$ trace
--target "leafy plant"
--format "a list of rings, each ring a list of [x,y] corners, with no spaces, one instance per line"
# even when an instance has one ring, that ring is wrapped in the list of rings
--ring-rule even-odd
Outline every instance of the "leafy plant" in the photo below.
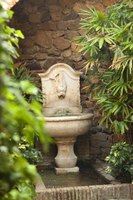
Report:
[[[108,166],[106,170],[107,172],[112,174],[116,176],[116,177],[119,176],[130,175],[133,179],[133,145],[130,145],[124,142],[119,142],[121,143],[116,143],[116,144],[112,146],[109,156],[106,157],[106,160],[109,166]]]
[[[41,103],[43,102],[42,92],[41,89],[41,85],[40,83],[35,76],[26,66],[27,65],[22,63],[20,64],[16,67],[14,68],[13,73],[14,78],[18,81],[27,80],[31,83],[35,85],[38,89],[38,93],[37,95],[33,94],[29,94],[22,92],[22,94],[27,101],[30,102],[34,99],[35,100]]]
[[[23,156],[26,160],[29,160],[27,161],[31,164],[35,164],[35,165],[39,163],[42,159],[42,155],[40,151],[35,148],[31,146],[27,143],[24,143],[24,142],[20,144],[19,147],[20,151],[22,152]]]
[[[131,0],[122,0],[117,3],[109,7],[106,12],[98,11],[94,9],[83,10],[81,13],[82,17],[81,22],[81,27],[84,31],[83,35],[77,38],[81,52],[87,56],[87,62],[85,68],[86,72],[89,76],[90,71],[94,71],[95,75],[99,78],[98,84],[93,87],[93,92],[95,89],[95,98],[99,107],[101,114],[101,123],[104,123],[105,125],[116,133],[120,133],[122,134],[126,133],[131,134],[133,139],[132,131],[133,129],[132,122],[133,124],[133,4]]]
[[[18,54],[15,47],[18,47],[18,38],[23,38],[22,34],[19,30],[15,30],[7,25],[9,22],[13,14],[12,11],[6,10],[4,8],[5,5],[3,0],[0,3],[0,200],[33,200],[33,185],[38,175],[36,171],[35,166],[29,164],[22,154],[19,149],[19,144],[21,141],[22,137],[24,137],[26,142],[32,145],[34,141],[34,137],[37,135],[40,139],[45,147],[46,145],[47,147],[49,139],[45,131],[44,126],[44,120],[40,120],[43,116],[41,112],[41,105],[34,100],[29,103],[23,98],[21,91],[27,94],[31,94],[35,95],[38,93],[38,89],[34,86],[27,80],[23,80],[19,82],[15,80],[11,74],[14,68],[13,59],[17,58]]]

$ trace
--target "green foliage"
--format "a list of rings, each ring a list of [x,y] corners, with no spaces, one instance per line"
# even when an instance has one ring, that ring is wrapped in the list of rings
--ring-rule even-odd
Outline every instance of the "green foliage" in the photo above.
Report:
[[[37,88],[38,92],[37,95],[32,93],[33,94],[29,93],[30,91],[27,92],[30,94],[24,93],[22,92],[23,95],[25,99],[29,102],[31,102],[33,99],[41,103],[43,102],[42,92],[41,89],[41,85],[40,83],[35,76],[26,66],[26,64],[20,64],[20,65],[14,68],[13,73],[14,78],[18,81],[21,81],[21,86],[26,88],[27,79],[31,84],[34,84]],[[30,89],[32,89],[33,85],[31,85]],[[29,91],[29,86],[28,89]]]
[[[112,174],[116,176],[124,176],[124,174],[130,174],[130,175],[133,179],[133,145],[126,144],[125,142],[120,142],[122,143],[116,143],[116,144],[112,146],[109,156],[106,157],[106,160],[109,166],[107,168],[107,172]]]
[[[44,129],[44,121],[38,119],[42,119],[43,116],[41,112],[41,105],[34,100],[29,103],[26,101],[22,95],[22,91],[27,94],[32,94],[37,95],[38,91],[36,87],[29,82],[24,80],[19,82],[9,75],[13,70],[13,59],[17,58],[18,54],[15,47],[18,47],[18,38],[23,38],[22,33],[11,28],[7,25],[13,14],[12,11],[4,10],[4,3],[2,0],[0,3],[0,200],[29,200],[33,199],[33,188],[31,188],[36,179],[38,175],[36,171],[35,166],[29,164],[25,158],[24,158],[19,149],[19,144],[22,138],[24,138],[26,142],[32,145],[35,137],[37,135],[46,147],[48,144],[49,138],[48,138]]]
[[[19,148],[22,153],[24,158],[26,158],[30,164],[35,164],[35,165],[39,163],[41,161],[42,157],[42,155],[40,151],[26,143],[24,143],[24,142],[20,144],[19,147]]]
[[[99,81],[97,85],[95,83],[95,89],[96,99],[100,109],[102,116],[101,124],[102,123],[106,124],[105,125],[116,133],[121,133],[132,132],[133,114],[133,4],[131,0],[122,0],[117,3],[109,7],[105,13],[92,9],[82,11],[81,27],[84,31],[83,35],[77,38],[78,42],[80,46],[80,51],[88,56],[87,60],[86,69],[86,73],[93,70],[98,77],[99,77]]]

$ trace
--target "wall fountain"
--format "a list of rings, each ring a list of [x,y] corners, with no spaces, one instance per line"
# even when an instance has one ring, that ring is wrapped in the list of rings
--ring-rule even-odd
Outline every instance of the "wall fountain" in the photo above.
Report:
[[[57,174],[60,174],[72,172],[78,172],[79,168],[76,165],[77,161],[77,157],[74,152],[73,147],[76,140],[77,136],[87,133],[91,124],[91,120],[94,114],[90,113],[83,113],[82,108],[80,104],[80,77],[83,72],[78,72],[73,70],[69,65],[63,63],[59,63],[54,65],[45,73],[39,74],[41,78],[42,86],[42,90],[44,95],[44,99],[43,104],[46,123],[46,128],[49,134],[54,138],[58,148],[58,152],[55,158],[55,162],[57,167],[55,169]]]

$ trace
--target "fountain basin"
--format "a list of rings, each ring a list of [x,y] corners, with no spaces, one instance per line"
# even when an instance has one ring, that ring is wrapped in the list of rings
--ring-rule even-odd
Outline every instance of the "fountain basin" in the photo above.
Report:
[[[55,138],[66,137],[76,137],[80,135],[85,134],[87,133],[91,124],[91,120],[93,116],[93,114],[91,113],[82,113],[72,116],[61,116],[49,117],[45,117],[46,123],[46,125],[45,126],[48,131],[49,135]]]
[[[76,167],[75,168],[77,161],[77,157],[74,152],[73,148],[74,144],[76,141],[77,136],[87,133],[91,124],[91,120],[93,116],[93,114],[91,113],[79,113],[79,114],[72,116],[65,116],[47,117],[45,118],[46,122],[46,124],[45,126],[48,131],[49,135],[53,137],[54,138],[58,148],[58,152],[56,158],[55,156],[55,161],[57,168],[55,168],[57,174],[63,174],[73,172],[78,172],[80,168]]]

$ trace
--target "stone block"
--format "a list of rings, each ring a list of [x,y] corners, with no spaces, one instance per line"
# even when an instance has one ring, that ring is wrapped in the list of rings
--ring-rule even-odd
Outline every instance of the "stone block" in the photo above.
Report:
[[[42,32],[41,30],[37,32],[35,39],[35,43],[42,47],[49,48],[52,46],[52,42],[51,35],[49,32],[43,31]]]
[[[36,60],[32,60],[28,65],[27,67],[31,70],[37,70],[41,69],[40,63]]]
[[[71,58],[73,61],[78,62],[82,60],[82,55],[78,53],[76,53],[72,55]]]
[[[51,17],[53,21],[58,21],[62,19],[62,15],[61,8],[60,6],[57,5],[59,4],[50,6],[50,11]]]
[[[63,36],[64,36],[65,32],[63,31],[54,31],[54,33],[52,35],[53,38],[57,38]]]
[[[49,56],[60,56],[61,52],[60,54],[60,51],[57,51],[57,49],[53,47],[53,48],[47,50],[48,57]]]
[[[37,60],[45,60],[47,58],[47,54],[45,53],[40,53],[40,52],[36,54],[35,57]]]
[[[73,7],[73,10],[78,13],[80,13],[81,9],[85,9],[86,8],[85,3],[80,2],[76,2]]]
[[[37,53],[39,51],[39,47],[34,45],[35,46],[23,49],[23,53],[29,55],[31,55]]]
[[[63,38],[57,38],[53,40],[53,44],[56,48],[60,50],[64,50],[69,48],[71,44],[70,45],[70,41]]]
[[[78,47],[77,43],[76,42],[72,42],[71,45],[71,47],[72,51],[76,52]]]
[[[74,20],[80,17],[79,16],[76,12],[75,12],[73,12],[69,14],[64,17],[64,21],[70,20]]]
[[[43,69],[47,69],[54,64],[59,63],[57,62],[61,62],[61,60],[59,56],[58,59],[55,57],[48,57],[46,60],[41,63],[41,65]]]
[[[69,50],[66,50],[62,53],[63,57],[68,58],[66,57],[70,57],[72,53],[71,50],[72,49],[67,49]]]
[[[68,23],[67,28],[68,26],[68,30],[78,30],[80,26],[79,25],[79,20],[71,20],[67,21]]]
[[[57,29],[59,30],[63,30],[63,31],[67,30],[68,25],[68,21],[59,21],[57,24]]]
[[[29,22],[34,23],[40,23],[41,19],[41,17],[42,17],[40,12],[36,12],[29,15]]]
[[[62,174],[75,173],[79,172],[79,167],[75,167],[71,168],[55,168],[56,173],[57,175]]]
[[[67,15],[71,13],[71,9],[66,7],[67,8],[63,8],[65,9],[61,12],[65,15]]]
[[[44,8],[41,19],[41,22],[46,22],[50,20],[51,18],[50,11],[48,9]]]
[[[113,4],[114,3],[118,1],[116,0],[103,0],[103,2],[102,2],[105,7],[106,5],[106,7]]]
[[[43,22],[42,23],[37,25],[37,29],[39,30],[46,31],[56,31],[57,30],[56,23],[50,20],[51,21],[47,21]]]
[[[23,49],[24,48],[28,48],[33,46],[34,42],[34,38],[32,37],[25,37],[25,39],[24,40],[20,40],[19,45],[21,46],[19,47]]]

